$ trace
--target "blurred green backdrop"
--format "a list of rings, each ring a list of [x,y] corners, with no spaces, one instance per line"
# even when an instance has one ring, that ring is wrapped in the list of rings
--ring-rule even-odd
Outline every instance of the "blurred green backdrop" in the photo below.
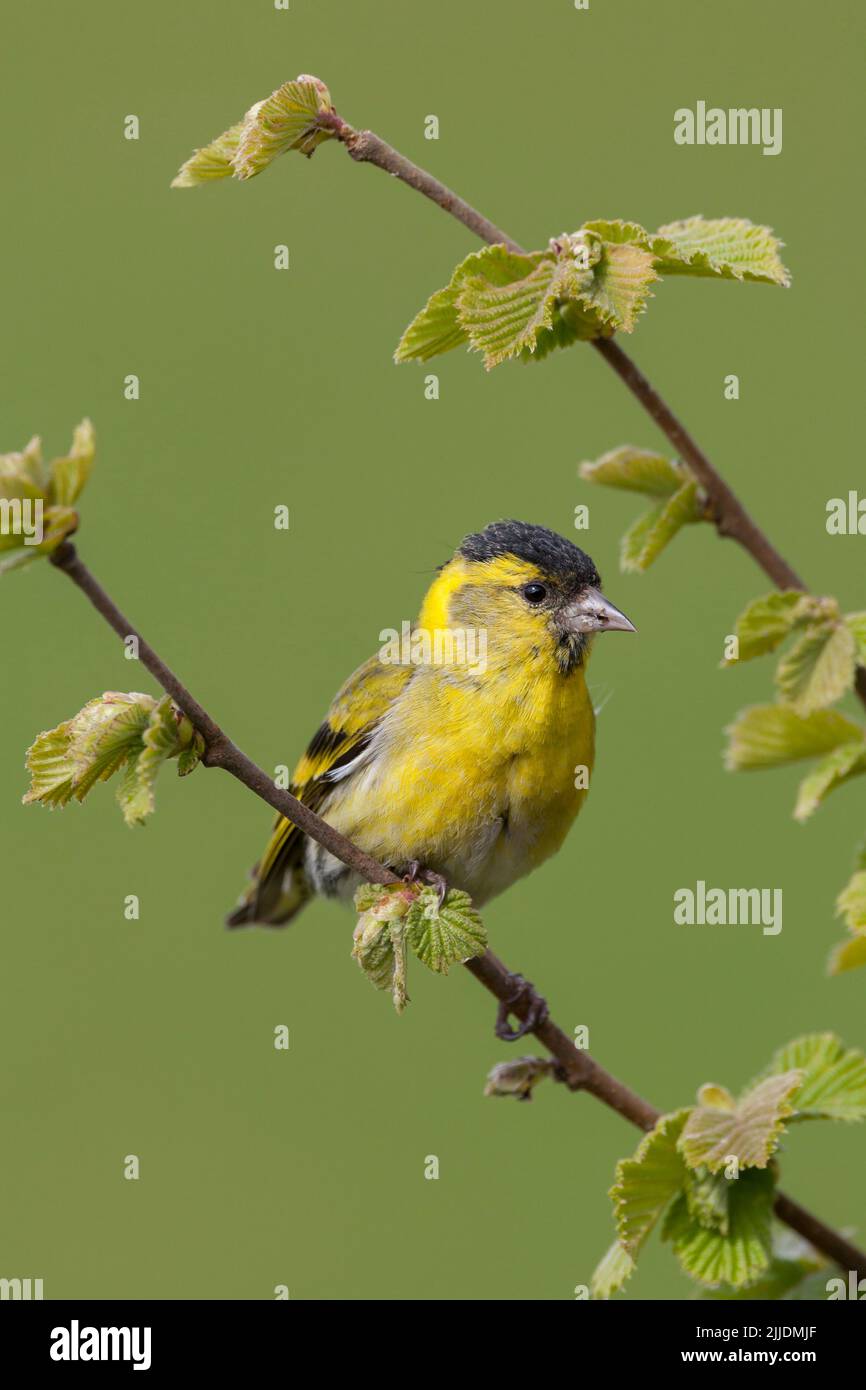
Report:
[[[462,352],[440,361],[441,400],[425,401],[422,370],[390,363],[402,327],[475,242],[436,207],[328,145],[309,163],[292,155],[250,184],[170,192],[177,165],[282,81],[304,70],[324,77],[347,120],[374,128],[530,246],[591,216],[630,216],[650,227],[689,213],[744,215],[773,226],[786,241],[793,290],[684,280],[664,283],[628,346],[796,566],[849,607],[864,606],[863,539],[826,537],[824,502],[863,482],[854,304],[862,299],[862,259],[833,245],[838,227],[859,225],[862,11],[853,0],[820,12],[804,0],[731,0],[724,6],[620,0],[577,12],[569,0],[353,4],[232,0],[54,3],[8,10],[0,92],[4,123],[2,449],[42,433],[49,456],[62,452],[82,414],[97,424],[99,465],[86,495],[80,549],[104,584],[232,734],[265,767],[295,760],[341,679],[377,646],[379,630],[413,616],[431,573],[467,531],[508,515],[570,531],[577,501],[592,508],[587,546],[640,637],[599,643],[590,675],[604,706],[593,795],[563,853],[485,913],[495,950],[543,988],[564,1027],[587,1023],[596,1057],[662,1108],[685,1104],[708,1078],[740,1086],[792,1035],[826,1027],[863,1046],[866,974],[827,980],[824,959],[842,930],[831,911],[862,828],[862,789],[845,789],[803,830],[790,819],[795,773],[734,779],[721,771],[722,728],[741,705],[769,696],[770,664],[720,673],[721,641],[744,602],[769,587],[744,553],[695,527],[643,578],[617,575],[617,539],[639,504],[577,481],[577,464],[621,442],[660,445],[656,431],[601,360],[579,346],[538,368],[506,367],[489,374]],[[414,969],[411,1010],[399,1021],[350,960],[351,917],[317,904],[286,932],[227,933],[220,923],[261,846],[271,814],[218,772],[159,783],[157,816],[143,832],[125,829],[108,788],[60,815],[20,807],[25,747],[103,688],[155,688],[68,583],[42,564],[1,583],[5,673],[0,744],[4,899],[0,1024],[4,1059],[0,1275],[43,1277],[47,1297],[270,1298],[281,1283],[298,1299],[570,1299],[611,1239],[607,1186],[637,1134],[596,1102],[545,1088],[532,1106],[481,1099],[485,1071],[507,1051],[492,1038],[493,1005],[462,970],[441,981]],[[831,1222],[863,1228],[864,1131],[803,1128],[784,1156],[785,1187]],[[716,885],[784,887],[785,930],[675,928],[671,894],[699,878]],[[675,147],[672,112],[697,101],[784,108],[784,149]],[[628,1296],[682,1298],[692,1292],[665,1249],[649,1249]],[[291,271],[273,270],[274,244],[290,245]],[[276,504],[292,508],[289,534],[272,529]],[[740,375],[741,400],[723,400],[723,376]],[[141,400],[123,400],[126,374],[141,376]],[[141,1180],[123,1180],[123,1157],[140,1156]],[[123,919],[128,893],[141,896],[141,921]],[[423,139],[425,115],[440,117],[439,143]],[[274,1051],[273,1028],[290,1027],[290,1051]],[[141,139],[123,139],[125,115],[139,115]],[[430,1154],[440,1158],[440,1180],[423,1178]]]

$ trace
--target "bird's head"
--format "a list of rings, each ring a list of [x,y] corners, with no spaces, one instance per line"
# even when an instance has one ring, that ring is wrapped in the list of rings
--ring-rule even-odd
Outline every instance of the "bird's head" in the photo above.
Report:
[[[633,624],[601,593],[601,579],[590,557],[571,542],[544,527],[512,520],[496,522],[464,539],[451,560],[441,568],[426,597],[417,626],[427,629],[483,629],[490,660],[503,666],[522,659],[538,660],[550,656],[565,675],[584,663],[591,637],[602,631],[635,631]]]

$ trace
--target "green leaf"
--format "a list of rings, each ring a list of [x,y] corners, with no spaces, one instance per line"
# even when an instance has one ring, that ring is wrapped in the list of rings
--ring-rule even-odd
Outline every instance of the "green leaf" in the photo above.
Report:
[[[858,664],[866,666],[866,612],[857,612],[845,615],[844,620],[854,638],[856,646],[856,657]]]
[[[716,1230],[723,1235],[729,1234],[730,1224],[728,1205],[728,1196],[730,1183],[723,1173],[711,1174],[704,1167],[689,1173],[685,1187],[685,1194],[689,1213],[701,1226]]]
[[[67,456],[54,460],[51,465],[51,481],[48,494],[52,503],[64,508],[72,507],[86,484],[92,470],[95,454],[95,439],[93,425],[89,419],[85,419],[76,427],[70,452]]]
[[[753,1283],[769,1268],[771,1255],[772,1208],[774,1197],[774,1176],[770,1169],[749,1168],[728,1184],[728,1234],[699,1223],[690,1212],[685,1194],[678,1196],[666,1217],[661,1238],[670,1242],[684,1271],[704,1285],[715,1287],[726,1285],[738,1289]]]
[[[776,591],[752,601],[737,619],[735,630],[739,642],[738,661],[749,660],[775,650],[798,623],[808,603],[808,599],[800,590]],[[735,665],[737,661],[727,661],[724,665]]]
[[[866,744],[862,740],[833,749],[800,784],[794,812],[794,818],[803,823],[808,818],[831,792],[852,778],[866,772]]]
[[[526,277],[503,286],[492,286],[482,275],[465,279],[458,292],[457,303],[458,317],[472,348],[483,353],[485,366],[488,370],[524,350],[533,351],[539,331],[550,328],[555,303],[559,288],[563,287],[571,275],[567,266],[543,259]]]
[[[766,1168],[779,1143],[787,1118],[794,1112],[791,1098],[801,1084],[802,1072],[788,1069],[783,1075],[770,1076],[746,1092],[734,1108],[699,1103],[691,1112],[680,1137],[679,1149],[690,1168],[704,1167],[715,1174],[726,1167],[731,1158],[735,1158],[741,1168]]]
[[[690,476],[682,464],[661,455],[626,444],[611,451],[594,461],[585,461],[579,465],[579,476],[588,481],[656,497],[667,498],[678,492]]]
[[[788,1074],[793,1067],[801,1073],[802,1081],[793,1096],[797,1120],[809,1118],[827,1118],[854,1122],[866,1117],[866,1057],[856,1049],[846,1049],[840,1039],[831,1033],[805,1035],[792,1041],[775,1054],[767,1071],[772,1074]]]
[[[753,706],[744,710],[727,730],[729,741],[725,762],[728,770],[750,770],[776,766],[828,753],[841,745],[864,740],[864,732],[855,722],[836,711],[819,710],[803,718],[790,705]]]
[[[685,1165],[677,1147],[678,1140],[689,1114],[688,1108],[662,1116],[651,1131],[645,1135],[633,1156],[617,1163],[614,1184],[609,1194],[613,1202],[619,1242],[627,1252],[635,1256],[672,1197],[682,1190],[687,1176]]]
[[[837,915],[843,916],[846,924],[852,932],[866,933],[866,870],[858,869],[838,897],[836,903]]]
[[[171,184],[171,188],[189,188],[220,179],[230,177],[234,174],[233,162],[236,156],[240,139],[244,126],[244,121],[240,121],[224,132],[208,145],[194,151],[181,167]]]
[[[151,696],[137,692],[107,692],[90,702],[70,720],[38,736],[27,755],[27,766],[31,774],[31,785],[23,798],[24,804],[39,802],[51,808],[66,805],[73,797],[81,802],[96,783],[125,768],[117,796],[128,824],[138,824],[153,808],[153,786],[158,769],[166,758],[177,756],[192,748],[203,752],[203,741],[194,731],[190,722],[166,695],[158,704]]]
[[[807,715],[840,699],[854,683],[856,646],[852,630],[842,622],[818,624],[806,631],[779,664],[776,674],[776,683],[782,700],[792,705],[799,714]]]
[[[591,1297],[596,1300],[607,1300],[622,1288],[637,1266],[630,1253],[616,1240],[605,1254],[593,1273],[590,1286]]]
[[[455,268],[449,285],[434,294],[405,331],[394,355],[394,362],[425,361],[468,342],[468,334],[458,315],[458,295],[466,281],[477,277],[487,283],[488,287],[504,287],[526,279],[543,262],[552,267],[553,261],[543,253],[524,255],[510,252],[503,245],[493,245],[471,254]]]
[[[596,311],[602,323],[614,327],[617,331],[632,332],[651,295],[650,286],[658,277],[652,253],[636,245],[628,244],[605,243],[602,256],[594,269],[591,284],[578,295],[582,305]]]
[[[683,526],[703,519],[703,506],[697,482],[692,479],[683,484],[668,501],[641,517],[623,537],[620,556],[621,568],[626,571],[645,571],[653,562]]]
[[[334,138],[333,132],[317,125],[320,112],[334,110],[327,87],[319,79],[303,74],[296,80],[285,83],[264,100],[255,104],[245,115],[232,164],[236,178],[246,180],[262,172],[280,155],[292,149],[310,157],[321,142]]]
[[[745,219],[722,218],[706,220],[698,215],[662,226],[651,240],[658,270],[664,275],[681,274],[766,282],[786,287],[790,285],[790,276],[779,256],[782,244],[768,227],[755,225]]]
[[[443,903],[439,905],[438,890],[426,885],[412,903],[406,917],[406,940],[418,959],[434,972],[447,974],[450,965],[483,954],[487,946],[487,935],[480,916],[466,893],[455,889],[449,889]]]
[[[866,965],[866,935],[859,935],[842,941],[834,947],[828,961],[828,974],[837,975],[856,968]]]
[[[390,991],[396,1012],[401,1014],[408,1003],[405,946],[406,917],[421,890],[419,885],[401,882],[393,885],[362,884],[355,893],[354,903],[360,915],[354,932],[352,954],[367,977],[376,988]]]
[[[736,1301],[789,1299],[814,1295],[797,1292],[804,1289],[804,1282],[825,1266],[825,1261],[808,1243],[791,1231],[777,1226],[773,1229],[771,1261],[764,1274],[746,1288],[736,1289],[723,1285],[714,1290],[705,1290],[699,1295],[702,1300],[732,1300]]]

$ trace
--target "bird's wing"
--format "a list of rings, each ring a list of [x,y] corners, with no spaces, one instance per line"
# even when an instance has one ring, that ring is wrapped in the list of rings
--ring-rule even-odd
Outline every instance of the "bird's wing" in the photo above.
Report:
[[[363,763],[375,732],[384,715],[411,679],[415,668],[408,664],[385,664],[377,654],[355,671],[338,692],[326,716],[294,770],[289,790],[298,799],[327,818],[327,805],[334,786],[355,772]],[[246,900],[234,915],[238,921],[273,920],[273,911],[281,896],[286,871],[301,863],[303,854],[304,835],[295,824],[280,815],[277,820],[270,840],[254,873],[254,881]]]

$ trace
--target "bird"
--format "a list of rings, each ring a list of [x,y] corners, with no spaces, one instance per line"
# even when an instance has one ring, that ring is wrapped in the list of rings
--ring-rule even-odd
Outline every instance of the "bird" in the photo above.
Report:
[[[632,622],[603,595],[596,565],[582,549],[545,526],[504,519],[466,536],[432,580],[416,622],[379,635],[384,644],[344,682],[291,777],[290,793],[399,876],[464,890],[476,906],[484,905],[559,850],[588,793],[595,752],[595,716],[585,672],[594,637],[601,632],[635,632]],[[282,815],[227,925],[285,926],[315,895],[351,901],[361,877]],[[512,1041],[542,1021],[547,1006],[521,976],[515,976],[513,997],[499,1008],[496,1034]],[[508,1028],[508,1007],[522,997],[529,1006],[519,1029]]]

